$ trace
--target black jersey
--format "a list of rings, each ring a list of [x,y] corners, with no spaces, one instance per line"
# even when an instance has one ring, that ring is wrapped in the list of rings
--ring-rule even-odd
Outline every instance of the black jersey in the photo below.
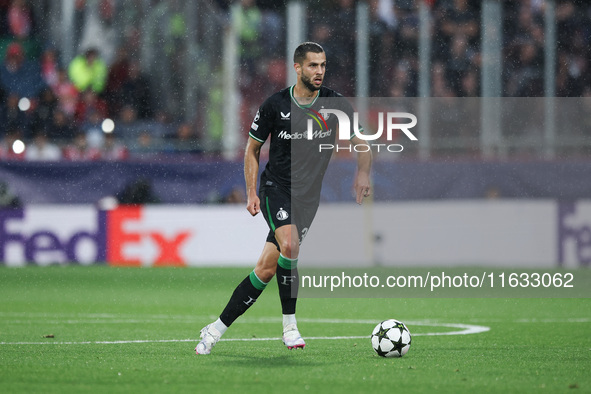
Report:
[[[249,137],[263,143],[270,137],[269,160],[261,177],[261,187],[274,184],[288,192],[291,197],[301,202],[310,203],[319,201],[322,181],[332,154],[332,149],[320,149],[321,144],[335,145],[338,127],[337,116],[319,117],[319,112],[324,108],[338,109],[346,113],[352,122],[353,108],[343,96],[331,89],[322,86],[313,102],[305,106],[298,103],[293,96],[293,85],[272,95],[261,105],[250,128]],[[313,139],[308,138],[308,119],[313,119]]]

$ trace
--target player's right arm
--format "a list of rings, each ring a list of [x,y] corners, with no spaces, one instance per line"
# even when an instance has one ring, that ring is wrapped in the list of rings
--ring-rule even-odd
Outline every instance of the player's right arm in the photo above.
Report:
[[[268,98],[259,109],[256,114],[250,128],[248,142],[245,150],[244,165],[244,171],[246,187],[247,203],[247,209],[252,216],[257,215],[260,211],[260,200],[257,194],[257,183],[259,171],[259,160],[261,148],[265,141],[268,137],[272,128],[273,111]]]
[[[254,216],[260,212],[260,200],[257,194],[257,182],[259,170],[259,163],[260,151],[263,144],[253,138],[248,138],[247,146],[245,150],[244,165],[244,171],[246,187],[247,203],[247,209],[252,216]]]

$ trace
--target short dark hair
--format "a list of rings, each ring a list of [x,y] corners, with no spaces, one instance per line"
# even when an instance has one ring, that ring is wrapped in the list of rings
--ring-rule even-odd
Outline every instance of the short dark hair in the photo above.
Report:
[[[312,42],[304,42],[297,47],[294,52],[294,63],[302,64],[303,60],[305,59],[308,52],[319,53],[323,53],[324,49],[318,43]]]

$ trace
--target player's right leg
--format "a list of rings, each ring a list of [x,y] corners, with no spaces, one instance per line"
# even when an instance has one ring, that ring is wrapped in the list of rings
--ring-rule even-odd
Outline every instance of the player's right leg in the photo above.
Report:
[[[212,348],[220,339],[230,325],[249,308],[254,304],[275,273],[279,256],[279,252],[273,243],[267,242],[254,270],[237,286],[223,311],[220,316],[216,321],[205,326],[201,331],[201,340],[195,349],[197,354],[210,354]]]
[[[299,251],[300,235],[295,221],[291,197],[287,192],[271,184],[267,184],[261,190],[260,194],[262,211],[271,231],[267,240],[275,245],[279,253],[276,265],[276,273],[283,316],[283,340],[288,349],[303,348],[305,343],[298,331],[295,316],[299,278],[297,267],[297,262]]]

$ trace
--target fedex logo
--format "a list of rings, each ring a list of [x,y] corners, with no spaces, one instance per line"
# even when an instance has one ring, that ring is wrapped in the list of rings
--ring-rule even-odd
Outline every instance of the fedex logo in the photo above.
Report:
[[[104,220],[95,220],[97,224],[94,228],[89,229],[85,222],[82,227],[78,222],[72,228],[67,228],[64,218],[58,220],[60,213],[39,215],[39,224],[32,226],[26,217],[27,209],[0,210],[0,262],[22,263],[33,262],[41,264],[47,264],[57,262],[76,262],[83,263],[102,262],[106,261],[105,257],[106,243],[106,232]],[[81,216],[85,216],[82,211],[74,211]]]
[[[95,211],[82,208],[74,213],[70,210],[66,216],[59,212],[52,214],[46,210],[41,214],[32,209],[0,210],[0,262],[21,264],[31,262],[39,264],[74,262],[86,264],[107,262],[112,265],[123,266],[140,266],[144,264],[150,264],[154,266],[184,266],[185,262],[181,255],[182,248],[192,235],[192,231],[186,230],[166,233],[159,225],[157,228],[149,227],[150,221],[145,217],[143,207],[120,207],[110,211]],[[36,220],[31,220],[30,216],[34,216]]]

